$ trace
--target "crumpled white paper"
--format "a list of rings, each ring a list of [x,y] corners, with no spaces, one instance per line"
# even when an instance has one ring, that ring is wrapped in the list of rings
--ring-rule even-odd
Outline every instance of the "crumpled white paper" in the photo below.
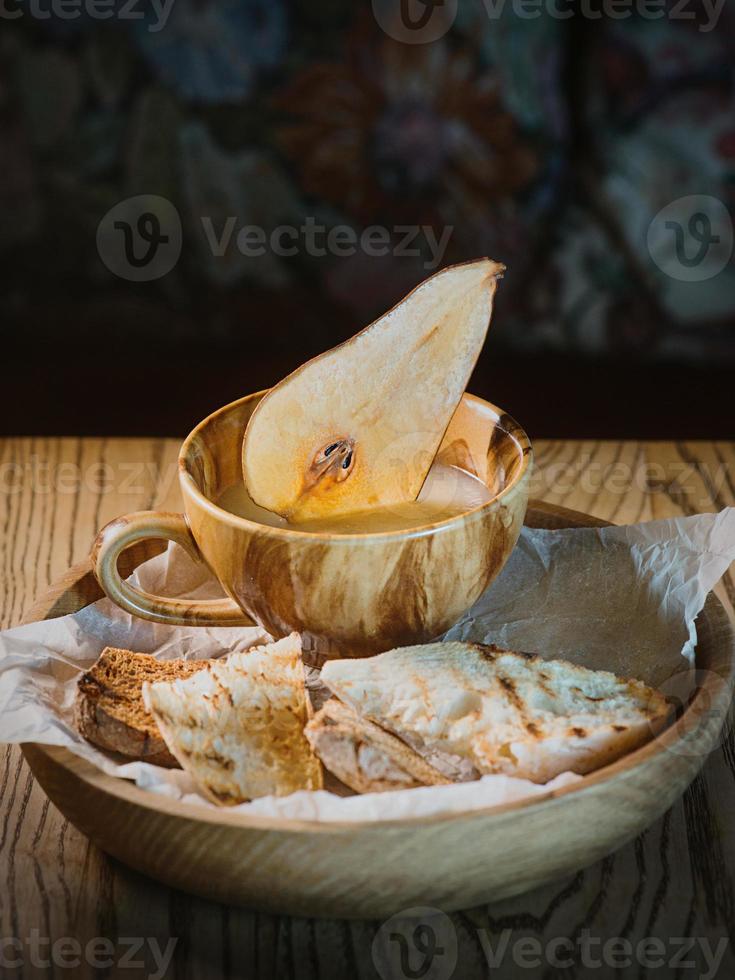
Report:
[[[735,507],[722,512],[614,528],[549,531],[525,529],[504,571],[476,604],[446,636],[450,638],[493,643],[551,658],[560,657],[597,669],[608,669],[660,686],[693,662],[696,633],[694,621],[708,594],[735,559]],[[153,624],[129,616],[105,599],[74,615],[0,632],[0,742],[60,744],[112,775],[134,780],[141,788],[210,807],[185,773],[130,761],[96,749],[77,734],[72,723],[77,679],[108,644],[150,653],[162,659],[216,657],[254,645],[268,636],[260,628],[176,628]],[[544,792],[580,779],[567,772],[545,786],[499,775],[464,784],[343,797],[324,791],[257,800],[234,809],[246,813],[281,818],[327,821],[391,820],[486,808]],[[132,580],[147,590],[178,597],[214,598],[223,593],[203,566],[194,564],[179,548],[175,546],[139,568]]]

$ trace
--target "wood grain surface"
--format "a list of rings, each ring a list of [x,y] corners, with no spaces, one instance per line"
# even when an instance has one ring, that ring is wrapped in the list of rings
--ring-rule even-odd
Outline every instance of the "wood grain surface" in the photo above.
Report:
[[[164,976],[174,978],[371,978],[380,976],[372,946],[381,924],[285,918],[224,907],[158,886],[106,858],[60,817],[33,779],[17,748],[3,749],[0,782],[0,977]],[[381,976],[495,977],[730,977],[735,975],[735,954],[729,942],[735,931],[735,748],[730,730],[684,797],[660,820],[634,842],[573,878],[516,899],[455,914],[437,932],[446,949],[423,974],[422,955],[415,949],[406,969]],[[168,440],[14,440],[0,442],[0,626],[17,624],[36,596],[86,555],[97,528],[116,515],[138,509],[178,507],[175,460],[179,444]],[[735,504],[735,444],[728,443],[539,442],[531,495],[621,523],[715,510]],[[717,592],[732,603],[735,598],[735,577],[732,570]],[[156,970],[170,940],[177,940],[166,970]],[[82,966],[74,966],[79,951],[67,936],[82,944]],[[502,961],[496,969],[488,959],[495,952]],[[457,939],[456,958],[446,935]]]

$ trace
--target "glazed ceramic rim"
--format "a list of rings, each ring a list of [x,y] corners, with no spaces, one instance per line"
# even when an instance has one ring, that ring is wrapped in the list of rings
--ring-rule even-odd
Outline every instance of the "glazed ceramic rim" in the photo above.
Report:
[[[487,502],[442,521],[393,531],[359,532],[346,533],[322,531],[306,531],[293,528],[267,525],[236,515],[220,506],[202,492],[187,465],[194,442],[211,423],[255,398],[264,397],[270,389],[265,389],[245,396],[217,409],[197,424],[182,443],[178,458],[179,473],[182,490],[189,494],[216,519],[239,528],[300,540],[308,539],[353,542],[357,540],[379,540],[421,537],[446,531],[469,519],[473,520],[516,492],[529,472],[533,461],[533,448],[527,433],[513,417],[494,404],[467,391],[462,397],[491,410],[505,435],[517,445],[521,461],[519,469],[507,485]]]

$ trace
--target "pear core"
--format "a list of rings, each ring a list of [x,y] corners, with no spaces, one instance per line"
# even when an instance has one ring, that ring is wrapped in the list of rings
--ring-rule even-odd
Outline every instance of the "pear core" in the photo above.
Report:
[[[482,347],[491,317],[495,292],[505,267],[486,259],[444,269],[422,283],[390,311],[343,344],[304,364],[267,393],[251,416],[243,441],[243,475],[248,492],[255,504],[294,522],[360,511],[372,507],[416,501],[444,434],[461,398]]]

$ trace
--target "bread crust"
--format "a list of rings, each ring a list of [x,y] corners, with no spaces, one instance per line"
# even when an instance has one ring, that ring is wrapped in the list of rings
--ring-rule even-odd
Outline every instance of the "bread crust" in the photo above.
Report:
[[[81,692],[77,696],[75,707],[75,723],[78,730],[83,737],[100,748],[166,768],[180,768],[179,764],[167,749],[161,736],[152,736],[123,722],[106,711],[94,699]]]
[[[79,678],[75,706],[75,725],[83,737],[100,748],[126,756],[133,759],[168,768],[180,768],[179,763],[169,751],[152,716],[145,709],[142,698],[142,685],[146,679],[186,677],[202,669],[210,661],[159,661],[149,655],[118,648],[107,647],[102,653],[95,664]]]
[[[306,726],[305,735],[324,766],[343,783],[358,793],[382,792],[431,785],[447,784],[451,782],[396,736],[384,730],[374,723],[360,716],[351,708],[335,699],[330,699]]]

